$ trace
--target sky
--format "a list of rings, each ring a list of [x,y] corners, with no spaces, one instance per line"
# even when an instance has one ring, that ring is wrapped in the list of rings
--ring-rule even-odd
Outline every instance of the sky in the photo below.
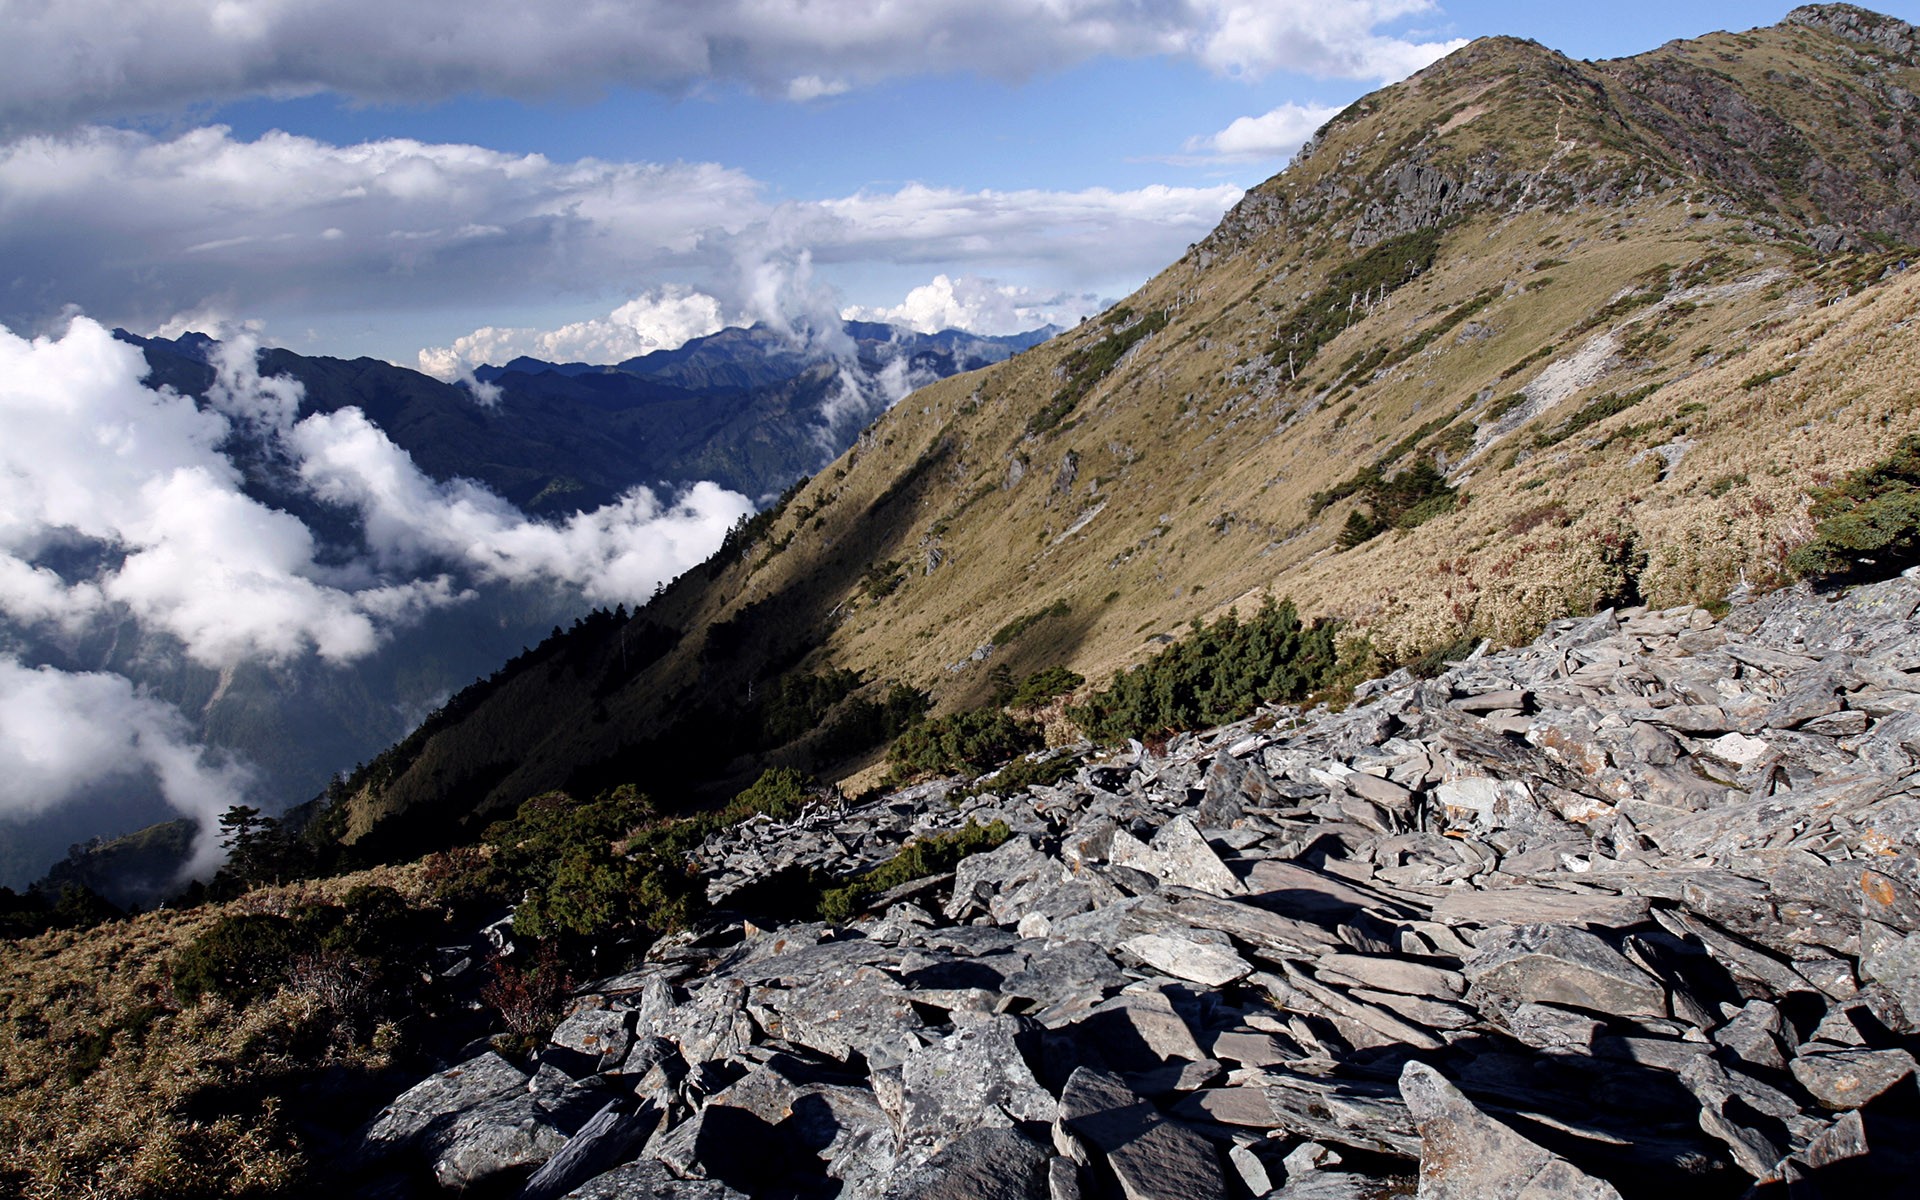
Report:
[[[490,584],[545,585],[590,604],[635,603],[708,554],[753,502],[708,483],[665,496],[643,487],[561,522],[533,521],[474,483],[432,480],[356,408],[298,418],[298,385],[258,375],[255,348],[378,358],[454,380],[517,355],[607,363],[752,320],[804,336],[849,316],[994,334],[1072,322],[1123,297],[1208,232],[1246,189],[1273,175],[1329,115],[1479,35],[1517,34],[1585,59],[1639,52],[1676,37],[1777,22],[1786,5],[1628,1],[1582,6],[1476,0],[129,0],[0,0],[0,822],[28,822],[132,777],[211,831],[226,805],[304,800],[258,795],[249,765],[199,740],[192,720],[126,675],[61,668],[52,648],[133,626],[205,670],[315,662],[344,671]],[[171,336],[194,328],[223,338],[218,383],[202,405],[145,382],[145,363],[111,328]],[[327,545],[296,517],[253,499],[226,447],[236,430],[251,433],[292,488],[351,517],[352,545]]]
[[[1475,36],[1513,33],[1587,59],[1638,52],[1675,37],[1777,22],[1788,5],[1741,2],[1551,5],[1495,0],[612,0],[584,6],[570,0],[0,0],[0,324],[27,336],[56,330],[72,310],[146,334],[249,325],[260,340],[308,353],[377,357],[447,377],[521,352],[560,360],[615,361],[729,324],[841,314],[996,334],[1076,319],[1125,295],[1208,231],[1246,188],[1272,175],[1328,115]]]

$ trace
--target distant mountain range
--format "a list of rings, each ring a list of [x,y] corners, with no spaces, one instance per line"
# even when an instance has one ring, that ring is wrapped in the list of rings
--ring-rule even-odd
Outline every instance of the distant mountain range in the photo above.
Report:
[[[474,479],[533,517],[558,520],[605,505],[639,484],[669,495],[704,479],[763,502],[832,459],[909,388],[1002,360],[1045,339],[1053,329],[993,339],[952,331],[929,335],[873,323],[847,323],[837,357],[762,326],[729,330],[613,366],[547,363],[525,357],[475,373],[495,398],[378,360],[313,357],[273,348],[259,354],[260,374],[295,378],[304,388],[299,417],[357,407],[435,481]],[[113,671],[179,708],[205,743],[236,754],[257,768],[257,803],[272,812],[312,798],[336,775],[396,740],[453,692],[585,613],[589,603],[569,587],[466,582],[476,593],[467,601],[429,613],[371,656],[343,668],[309,660],[273,667],[249,663],[222,673],[188,661],[170,637],[143,629],[130,618],[97,626],[81,637],[5,638],[24,661],[68,671]],[[174,816],[148,782],[122,779],[113,792],[6,825],[0,841],[0,886],[19,887],[38,877],[73,844],[123,834]],[[274,450],[238,428],[225,449],[253,498],[301,518],[322,545],[351,547],[359,537],[351,512],[321,503],[292,480]],[[216,377],[213,339],[193,332],[170,340],[121,332],[116,336],[141,348],[151,371],[148,381],[204,400]],[[79,870],[94,883],[111,883],[111,874]]]

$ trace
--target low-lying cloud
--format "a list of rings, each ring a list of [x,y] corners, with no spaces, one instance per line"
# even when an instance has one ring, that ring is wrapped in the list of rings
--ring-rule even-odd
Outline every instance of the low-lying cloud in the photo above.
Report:
[[[409,455],[357,409],[348,408],[303,419],[287,436],[301,477],[316,497],[357,511],[368,547],[384,570],[415,570],[451,562],[485,582],[558,583],[579,588],[588,599],[607,603],[645,601],[657,586],[711,555],[735,522],[753,511],[749,500],[706,481],[695,485],[673,504],[662,503],[649,488],[633,488],[615,502],[558,524],[528,519],[505,500],[470,480],[436,482],[417,469]]]
[[[174,707],[139,693],[127,679],[106,672],[71,673],[27,666],[11,655],[0,656],[0,817],[14,819],[33,817],[87,794],[89,789],[129,778],[149,777],[171,807],[196,821],[201,830],[187,874],[204,874],[218,862],[222,853],[215,835],[220,814],[247,799],[248,770],[195,744],[188,724]]]
[[[706,483],[668,504],[643,487],[559,525],[528,519],[509,503],[471,481],[435,482],[355,407],[294,420],[302,393],[297,381],[259,376],[254,346],[243,340],[224,343],[214,358],[219,371],[205,410],[179,394],[142,385],[147,366],[140,352],[82,316],[59,338],[24,339],[0,328],[0,473],[0,611],[17,622],[80,626],[112,604],[179,639],[191,657],[210,667],[249,661],[283,662],[310,652],[343,663],[370,654],[395,624],[463,597],[455,578],[566,585],[608,602],[645,600],[656,586],[705,558],[751,505],[745,498]],[[237,423],[284,455],[293,474],[315,498],[354,510],[361,517],[366,556],[323,563],[314,536],[298,518],[250,498],[222,446]],[[104,555],[105,567],[84,578],[66,579],[39,560],[47,549],[78,542]]]
[[[311,655],[340,667],[362,658],[430,610],[460,603],[488,582],[560,587],[605,604],[643,602],[663,583],[706,558],[752,505],[743,497],[705,482],[670,500],[636,487],[611,504],[558,522],[533,520],[475,482],[432,480],[356,407],[299,417],[302,389],[295,380],[260,376],[254,345],[243,337],[223,342],[211,356],[218,373],[204,407],[168,389],[147,387],[144,355],[87,317],[75,317],[62,334],[29,340],[0,328],[0,624],[11,648],[0,655],[0,818],[27,819],[107,785],[148,778],[170,805],[202,825],[196,871],[218,860],[211,832],[220,812],[249,798],[249,770],[197,745],[183,714],[117,674],[64,672],[30,658],[27,647],[61,644],[131,617],[143,630],[171,635],[188,658],[207,668],[290,663]],[[358,517],[355,545],[323,547],[301,519],[250,497],[228,452],[238,434],[287,473],[282,482]]]
[[[957,328],[985,336],[1001,336],[1030,331],[1048,325],[1068,326],[1105,308],[1109,302],[1092,292],[1072,293],[1037,289],[970,275],[952,277],[942,272],[926,284],[911,289],[900,304],[888,307],[852,306],[842,311],[845,319],[885,322],[928,334]]]
[[[483,364],[503,365],[522,355],[550,362],[615,363],[660,350],[677,348],[691,339],[712,334],[728,324],[719,299],[683,285],[667,284],[629,301],[606,315],[545,330],[532,327],[483,327],[454,340],[451,345],[420,350],[417,363],[423,372],[448,381],[470,376],[472,369]]]
[[[328,92],[370,102],[435,102],[465,95],[588,98],[611,87],[637,87],[679,96],[710,85],[736,85],[801,104],[894,78],[966,72],[1018,80],[1096,59],[1164,57],[1191,61],[1220,76],[1255,79],[1280,70],[1360,80],[1399,78],[1444,53],[1448,45],[1382,32],[1394,21],[1435,10],[1430,0],[1063,0],[922,0],[879,6],[863,0],[624,0],[587,6],[552,0],[306,0],[298,5],[236,0],[64,0],[12,19],[0,48],[0,129],[53,128],[83,120],[163,113],[249,96],[286,97]]]

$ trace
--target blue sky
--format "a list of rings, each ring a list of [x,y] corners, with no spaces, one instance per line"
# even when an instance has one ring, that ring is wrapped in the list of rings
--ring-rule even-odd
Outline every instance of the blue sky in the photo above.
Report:
[[[1674,38],[1777,22],[1787,5],[1750,3],[1562,5],[1420,0],[925,0],[909,6],[822,0],[629,0],[595,7],[602,24],[582,29],[579,5],[536,0],[443,2],[135,0],[0,3],[0,258],[0,323],[25,333],[54,328],[69,306],[145,332],[254,323],[262,338],[310,353],[368,354],[446,374],[517,353],[606,361],[674,342],[725,321],[815,321],[834,311],[998,332],[1087,313],[1126,293],[1209,229],[1241,190],[1271,175],[1323,116],[1469,38],[1507,32],[1588,59],[1635,53]],[[1881,6],[1911,20],[1920,5]]]

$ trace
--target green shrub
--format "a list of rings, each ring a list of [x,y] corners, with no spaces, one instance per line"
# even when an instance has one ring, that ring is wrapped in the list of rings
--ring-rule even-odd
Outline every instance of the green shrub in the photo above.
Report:
[[[853,879],[839,887],[823,890],[818,904],[821,919],[837,924],[843,924],[859,913],[868,899],[908,882],[952,869],[962,859],[974,853],[994,849],[1008,840],[1012,832],[1003,821],[996,820],[985,827],[970,819],[960,830],[921,839],[906,846],[887,862]]]
[[[1351,549],[1369,540],[1381,532],[1382,528],[1365,512],[1356,507],[1349,515],[1337,539],[1338,548],[1344,550]]]
[[[1085,705],[1071,709],[1068,714],[1097,741],[1112,742],[1226,723],[1243,717],[1265,702],[1300,700],[1324,686],[1336,669],[1335,625],[1329,622],[1303,623],[1291,602],[1269,599],[1251,620],[1243,622],[1230,613],[1204,628],[1196,618],[1189,636],[1129,671],[1115,673],[1107,688],[1094,694]]]
[[[1016,759],[989,778],[978,781],[962,796],[978,795],[991,792],[1007,796],[1034,785],[1048,786],[1075,775],[1079,766],[1079,760],[1069,755],[1037,762],[1027,757]]]
[[[891,685],[881,700],[875,701],[859,697],[849,701],[832,723],[822,730],[812,745],[818,760],[824,762],[847,757],[890,742],[922,716],[932,706],[931,698],[925,693],[908,685],[897,682]]]
[[[1428,229],[1384,240],[1330,274],[1326,283],[1299,307],[1266,349],[1279,362],[1291,355],[1295,371],[1305,367],[1323,346],[1337,337],[1355,317],[1354,299],[1381,288],[1390,293],[1431,266],[1438,252],[1440,230]]]
[[[766,815],[778,821],[789,820],[796,816],[811,797],[810,790],[817,785],[800,771],[789,767],[776,767],[765,770],[755,782],[736,796],[723,811],[722,822],[729,826],[759,815]]]
[[[313,950],[316,939],[287,917],[265,914],[246,914],[224,918],[198,937],[176,956],[171,971],[175,996],[188,1003],[208,994],[241,1006],[276,989],[287,980],[288,969],[296,956]]]
[[[1340,549],[1351,549],[1390,528],[1410,529],[1453,509],[1459,502],[1458,490],[1449,485],[1430,457],[1422,457],[1390,478],[1382,475],[1377,464],[1362,471],[1338,489],[1349,495],[1359,492],[1367,509],[1364,514],[1358,510],[1350,515],[1337,540]]]
[[[1448,664],[1466,658],[1478,646],[1480,639],[1472,635],[1464,634],[1454,640],[1431,647],[1406,664],[1408,671],[1417,678],[1428,679],[1436,677],[1447,669]]]
[[[779,678],[758,702],[759,722],[758,748],[779,747],[794,741],[816,728],[834,706],[861,686],[863,681],[857,672],[846,669],[833,669],[817,674],[788,674]]]
[[[1068,694],[1085,682],[1084,676],[1065,667],[1055,666],[1032,673],[1014,689],[1007,703],[1011,708],[1024,709],[1038,707],[1057,697]]]
[[[906,580],[901,561],[889,559],[871,565],[864,571],[859,584],[869,597],[877,600],[893,594]]]
[[[1844,577],[1860,579],[1886,577],[1920,561],[1920,436],[1903,439],[1888,458],[1854,473],[1830,487],[1814,492],[1810,515],[1815,523],[1814,538],[1788,556],[1788,568],[1806,577]]]
[[[1041,748],[1044,742],[1039,726],[995,708],[970,710],[923,721],[909,728],[896,739],[889,752],[896,777],[909,777],[916,774],[963,772],[976,775],[1017,756]]]
[[[684,923],[697,903],[698,892],[681,856],[689,844],[702,838],[712,822],[655,822],[652,801],[627,784],[583,804],[558,791],[535,797],[522,804],[513,819],[489,828],[487,838],[496,848],[488,867],[501,894],[523,897],[515,910],[514,931],[528,937],[585,936],[627,930],[662,932]]]
[[[1660,384],[1651,384],[1627,393],[1607,393],[1597,397],[1580,408],[1565,422],[1554,430],[1535,436],[1534,443],[1536,448],[1546,448],[1559,443],[1601,421],[1636,405],[1659,389]]]

